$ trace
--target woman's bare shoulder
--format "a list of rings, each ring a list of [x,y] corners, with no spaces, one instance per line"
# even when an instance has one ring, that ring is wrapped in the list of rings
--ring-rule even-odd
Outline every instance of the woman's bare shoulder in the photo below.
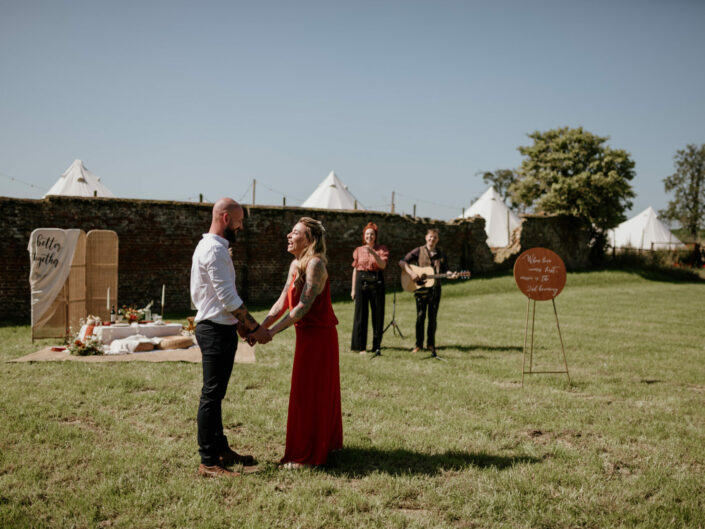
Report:
[[[313,256],[307,265],[307,273],[322,274],[326,275],[327,271],[325,263],[319,256]]]

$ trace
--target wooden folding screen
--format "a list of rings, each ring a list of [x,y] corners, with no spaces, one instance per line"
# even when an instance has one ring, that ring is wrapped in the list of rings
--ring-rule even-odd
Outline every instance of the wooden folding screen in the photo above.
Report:
[[[103,321],[109,321],[110,309],[108,305],[118,307],[118,251],[119,247],[118,236],[114,231],[106,230],[90,230],[86,238],[86,311],[87,315],[99,316]],[[108,288],[110,297],[108,301]]]

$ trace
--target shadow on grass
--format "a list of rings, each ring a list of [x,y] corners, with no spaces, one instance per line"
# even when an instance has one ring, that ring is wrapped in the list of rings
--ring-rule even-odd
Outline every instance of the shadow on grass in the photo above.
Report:
[[[494,346],[486,345],[470,345],[448,344],[450,345],[437,346],[436,351],[456,351],[468,353],[479,351],[485,351],[490,352],[494,351],[501,352],[523,351],[521,346],[507,345],[498,345]],[[416,353],[411,353],[411,348],[405,347],[383,346],[382,349],[382,355],[384,355],[384,351],[402,353],[412,355],[417,355],[425,353],[428,354],[429,350],[427,349],[423,349]],[[484,358],[484,356],[474,356],[477,358]]]
[[[443,471],[454,470],[461,470],[469,467],[484,469],[504,470],[518,464],[537,463],[542,460],[529,456],[514,456],[508,457],[489,454],[481,452],[477,453],[450,451],[440,454],[429,454],[402,449],[387,450],[375,448],[346,447],[341,450],[330,455],[328,463],[322,468],[328,474],[353,478],[360,478],[375,472],[379,472],[393,476],[400,475],[435,475]]]
[[[692,269],[668,268],[662,267],[654,268],[631,270],[624,270],[630,273],[635,273],[639,275],[643,278],[650,281],[677,283],[700,283],[704,282],[703,278],[699,275],[697,271]]]
[[[486,351],[498,351],[503,352],[518,351],[522,351],[522,347],[510,345],[498,345],[494,346],[490,345],[457,345],[445,345],[436,347],[437,350],[457,350],[461,352]]]
[[[705,275],[699,276],[698,272],[688,269],[643,269],[631,267],[622,267],[607,265],[607,266],[578,270],[568,270],[569,282],[571,277],[576,278],[582,278],[579,286],[583,287],[594,286],[605,286],[611,284],[618,284],[624,281],[618,278],[605,280],[598,275],[592,275],[601,272],[621,272],[642,278],[648,281],[679,284],[687,283],[702,284],[705,280]]]

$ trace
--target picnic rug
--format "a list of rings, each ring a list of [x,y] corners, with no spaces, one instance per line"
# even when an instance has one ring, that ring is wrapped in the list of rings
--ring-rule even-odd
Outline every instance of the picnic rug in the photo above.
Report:
[[[51,346],[18,358],[7,361],[9,362],[32,362],[55,361],[65,361],[86,362],[90,363],[143,361],[150,362],[184,362],[201,363],[201,352],[199,346],[195,345],[185,349],[179,349],[163,350],[155,349],[151,351],[136,353],[104,355],[80,356],[71,355],[66,351],[54,351]],[[234,363],[256,363],[254,349],[245,343],[239,343]]]

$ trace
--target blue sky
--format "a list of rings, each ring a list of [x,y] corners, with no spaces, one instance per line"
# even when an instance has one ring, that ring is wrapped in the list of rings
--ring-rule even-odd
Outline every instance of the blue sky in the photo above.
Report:
[[[395,190],[397,211],[438,218],[454,218],[486,189],[478,171],[517,167],[522,161],[516,147],[530,144],[527,133],[564,126],[580,127],[609,138],[609,146],[628,150],[636,164],[634,214],[650,205],[659,210],[667,205],[662,179],[673,172],[673,154],[690,143],[705,144],[705,1],[650,1],[338,2],[192,2],[0,1],[0,195],[39,198],[77,157],[119,197],[180,200],[229,196],[250,201],[252,179],[257,179],[257,203],[299,205],[333,169],[365,206],[386,209]]]

